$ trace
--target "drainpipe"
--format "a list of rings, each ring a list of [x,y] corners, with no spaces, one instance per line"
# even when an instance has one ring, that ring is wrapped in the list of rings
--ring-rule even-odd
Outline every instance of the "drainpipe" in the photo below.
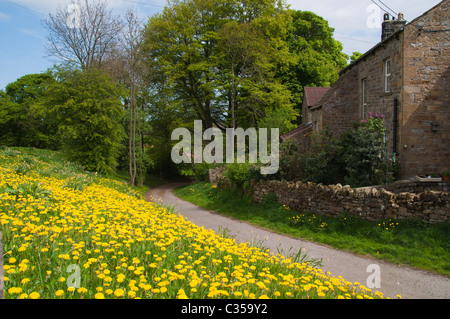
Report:
[[[393,152],[396,156],[396,157],[398,156],[397,151],[397,136],[398,118],[398,98],[395,98],[394,101],[393,120]]]

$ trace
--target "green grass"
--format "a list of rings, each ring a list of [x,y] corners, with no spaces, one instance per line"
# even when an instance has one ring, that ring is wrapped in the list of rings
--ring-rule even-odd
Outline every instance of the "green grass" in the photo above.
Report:
[[[284,234],[326,244],[339,249],[345,250],[402,265],[410,266],[427,270],[444,275],[450,276],[450,222],[433,225],[429,225],[417,220],[382,220],[374,222],[364,220],[358,217],[345,213],[338,218],[326,217],[314,212],[299,212],[291,210],[277,202],[274,194],[269,194],[261,204],[253,203],[250,197],[235,189],[231,190],[221,190],[208,183],[203,182],[175,189],[175,195],[195,204],[231,217],[241,220]]]
[[[66,155],[62,151],[58,151],[25,147],[10,147],[0,146],[0,166],[8,167],[9,166],[15,166],[15,172],[21,174],[26,174],[31,171],[37,171],[41,176],[48,177],[57,177],[55,178],[66,180],[66,187],[81,190],[94,183],[100,183],[123,192],[129,192],[129,188],[127,184],[129,180],[129,176],[127,172],[117,172],[113,174],[105,175],[87,171],[83,166],[68,160]],[[132,190],[133,195],[140,196],[144,196],[148,189],[148,185],[140,187],[133,187]],[[17,158],[19,163],[12,163],[11,158]],[[117,181],[121,183],[113,183]]]

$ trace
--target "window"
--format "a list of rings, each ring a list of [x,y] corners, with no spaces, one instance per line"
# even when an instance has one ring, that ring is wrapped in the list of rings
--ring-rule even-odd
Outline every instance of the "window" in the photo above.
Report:
[[[365,78],[363,79],[362,80],[362,110],[361,114],[363,120],[364,119],[366,118],[367,106],[367,79]]]
[[[388,59],[385,63],[385,93],[387,93],[391,92],[391,61],[389,60]]]

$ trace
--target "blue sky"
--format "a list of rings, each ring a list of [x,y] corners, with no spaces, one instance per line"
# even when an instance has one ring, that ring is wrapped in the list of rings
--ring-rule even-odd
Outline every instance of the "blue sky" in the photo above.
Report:
[[[54,65],[52,60],[46,56],[44,48],[46,41],[46,31],[41,22],[49,13],[54,13],[59,6],[65,8],[72,1],[68,0],[0,0],[0,90],[5,88],[7,84],[26,74],[43,72]],[[380,40],[381,29],[377,19],[381,22],[382,11],[370,0],[286,0],[292,9],[312,11],[326,19],[335,30],[335,38],[343,44],[345,53],[350,54],[355,51],[366,52]],[[440,0],[381,0],[394,11],[404,13],[406,20],[410,21],[440,2]],[[108,0],[110,7],[118,14],[124,13],[129,6],[136,6],[141,17],[145,18],[161,11],[166,0]],[[379,0],[373,0],[381,6]]]

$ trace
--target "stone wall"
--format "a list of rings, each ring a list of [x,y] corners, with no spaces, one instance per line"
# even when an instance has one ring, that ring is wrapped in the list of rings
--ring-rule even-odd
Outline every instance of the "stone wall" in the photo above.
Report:
[[[297,182],[275,181],[259,181],[251,185],[251,194],[254,202],[261,202],[266,195],[272,192],[276,194],[278,202],[298,211],[310,211],[320,214],[337,217],[345,210],[352,214],[357,215],[368,220],[377,220],[387,218],[399,219],[412,218],[420,219],[430,223],[445,222],[450,218],[450,191],[426,191],[418,193],[403,192],[399,193],[388,191],[383,188],[367,187],[354,189],[347,185],[327,185]],[[447,189],[450,184],[445,181]]]
[[[449,89],[450,67],[450,19],[448,14],[450,7],[450,1],[446,0],[411,22],[412,26],[406,27],[403,33],[404,51],[403,69],[404,73],[402,101],[399,116],[399,120],[401,125],[399,145],[401,150],[400,159],[402,174],[405,178],[420,174],[439,173],[450,170],[450,111],[449,107],[450,97]]]
[[[209,182],[212,183],[217,183],[222,176],[226,167],[227,166],[221,166],[213,169],[209,169]]]
[[[401,180],[388,184],[387,187],[385,185],[373,186],[378,189],[384,188],[387,190],[397,194],[403,192],[415,193],[419,193],[427,191],[439,191],[450,192],[450,183],[445,181],[437,182],[423,182],[407,180]]]
[[[387,188],[381,185],[368,187],[352,188],[348,185],[326,185],[311,183],[293,182],[270,180],[272,181],[252,181],[248,190],[254,202],[262,202],[265,196],[272,192],[276,194],[278,202],[298,211],[310,211],[328,216],[338,217],[344,210],[368,220],[376,220],[388,218],[398,219],[413,218],[424,220],[430,223],[445,222],[450,219],[450,181],[435,182],[399,181],[389,184]],[[210,170],[210,182],[218,184],[222,188],[228,188],[232,186],[223,174],[225,166]]]

